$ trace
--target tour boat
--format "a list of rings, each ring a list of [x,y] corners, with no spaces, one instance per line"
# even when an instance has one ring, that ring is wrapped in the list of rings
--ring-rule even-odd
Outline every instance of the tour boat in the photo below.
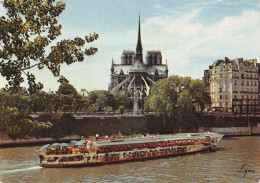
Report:
[[[66,143],[60,144],[56,143],[52,145],[48,144],[44,146],[38,151],[40,155],[40,161],[39,165],[43,167],[70,167],[79,166],[100,165],[110,163],[157,158],[160,157],[171,156],[196,152],[208,149],[215,148],[224,135],[211,132],[205,132],[203,133],[185,133],[162,135],[151,135],[139,136],[132,138],[102,138],[90,139],[82,141],[72,142],[73,144],[70,145]]]

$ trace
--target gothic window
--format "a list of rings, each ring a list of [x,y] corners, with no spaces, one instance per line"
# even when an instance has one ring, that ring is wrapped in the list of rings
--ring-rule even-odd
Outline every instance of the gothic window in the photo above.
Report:
[[[154,59],[154,65],[157,65],[157,56],[155,54]]]
[[[128,57],[129,56],[125,55],[125,62],[127,66],[128,64]]]
[[[129,64],[132,65],[132,56],[129,56]]]
[[[149,64],[152,65],[152,59],[153,59],[151,54],[149,57]]]

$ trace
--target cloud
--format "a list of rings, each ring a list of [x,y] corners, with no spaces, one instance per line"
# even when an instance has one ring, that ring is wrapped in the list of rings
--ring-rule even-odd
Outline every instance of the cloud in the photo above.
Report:
[[[260,12],[252,10],[248,10],[236,16],[228,16],[212,24],[208,25],[200,23],[197,19],[200,13],[200,9],[197,9],[176,18],[174,15],[163,16],[159,16],[146,19],[143,25],[143,33],[146,39],[145,43],[147,47],[151,47],[152,44],[157,45],[158,49],[161,49],[164,57],[168,59],[169,68],[170,74],[190,75],[193,77],[202,77],[203,73],[202,65],[206,69],[209,65],[213,63],[215,59],[223,58],[225,56],[232,58],[236,57],[255,58],[260,58],[260,47],[258,43],[260,42],[260,32],[258,31],[260,28]]]
[[[203,70],[213,63],[216,59],[220,59],[226,56],[232,58],[239,57],[260,59],[260,48],[259,44],[260,40],[260,13],[259,11],[242,8],[237,10],[238,6],[242,7],[243,1],[239,1],[238,5],[228,0],[216,0],[214,1],[193,1],[189,3],[180,3],[180,1],[157,1],[153,9],[143,13],[141,20],[142,42],[145,56],[147,50],[161,50],[164,64],[168,59],[169,74],[187,75],[196,78],[201,78],[203,75]],[[96,32],[100,34],[100,38],[92,44],[98,48],[99,52],[92,57],[87,57],[86,61],[68,66],[62,66],[61,74],[68,78],[77,89],[86,88],[87,90],[102,89],[107,89],[110,75],[111,60],[113,56],[116,63],[120,63],[121,54],[123,50],[135,50],[137,40],[138,20],[132,24],[132,19],[122,18],[122,22],[111,22],[112,18],[115,21],[118,17],[111,18],[111,20],[104,17],[101,19],[94,19],[98,17],[93,16],[93,20],[105,26],[95,26],[86,19],[86,25],[70,24],[67,19],[63,20],[63,37],[70,38],[77,36],[81,37],[95,29]],[[58,87],[56,80],[51,73],[47,71],[37,73],[37,80],[44,83],[46,92],[50,88],[55,91]],[[4,81],[0,76],[0,87]],[[0,15],[3,9],[0,4]],[[130,17],[133,14],[124,16]],[[247,2],[247,5],[251,4],[253,3]],[[127,12],[132,12],[128,8]],[[209,17],[213,14],[217,16]],[[210,12],[213,8],[214,12]]]

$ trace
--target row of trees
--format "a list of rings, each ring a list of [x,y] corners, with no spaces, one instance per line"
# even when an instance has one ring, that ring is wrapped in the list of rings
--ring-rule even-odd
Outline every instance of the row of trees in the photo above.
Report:
[[[33,94],[6,92],[0,92],[0,113],[2,114],[0,118],[0,130],[5,131],[12,137],[19,137],[23,138],[27,135],[31,136],[34,135],[41,134],[40,131],[45,131],[54,126],[53,121],[62,118],[64,113],[75,113],[79,112],[90,113],[92,114],[98,112],[108,113],[116,111],[122,113],[126,110],[132,110],[133,106],[132,100],[122,93],[114,93],[104,90],[95,90],[88,93],[88,96],[81,96],[73,86],[66,80],[64,79],[59,81],[60,83],[59,89],[54,93],[47,93],[43,91]],[[190,125],[197,122],[195,121],[197,114],[202,112],[206,107],[210,105],[210,98],[206,90],[204,83],[200,80],[195,80],[188,77],[182,77],[175,75],[157,82],[156,82],[152,88],[151,93],[144,103],[144,111],[148,113],[153,112],[157,115],[161,115],[167,120],[174,120],[179,126]],[[45,122],[40,122],[30,117],[30,114],[38,113],[51,116],[52,122],[43,120]]]
[[[124,114],[125,109],[132,109],[132,101],[122,93],[117,93],[113,94],[105,90],[97,90],[89,92],[89,96],[81,96],[73,86],[66,80],[62,80],[58,90],[54,93],[47,93],[43,91],[39,91],[38,93],[29,94],[25,92],[13,92],[12,90],[6,91],[0,91],[0,131],[4,131],[14,138],[24,138],[27,136],[37,136],[41,133],[44,137],[48,130],[48,134],[52,134],[49,129],[52,128],[61,129],[56,125],[60,126],[61,124],[55,122],[63,117],[65,113],[75,113],[79,112],[90,113],[103,112],[107,113],[117,111]],[[33,114],[40,114],[40,119],[45,122],[38,121],[30,116]],[[41,117],[46,115],[48,115],[49,121],[44,118]]]

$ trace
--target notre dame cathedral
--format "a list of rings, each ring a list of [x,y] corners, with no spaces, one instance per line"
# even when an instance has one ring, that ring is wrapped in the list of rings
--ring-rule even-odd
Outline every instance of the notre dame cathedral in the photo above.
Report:
[[[161,51],[147,51],[144,64],[143,57],[143,50],[142,45],[141,38],[140,15],[139,17],[138,38],[137,42],[136,51],[124,50],[121,56],[121,64],[115,64],[113,60],[112,61],[111,72],[111,76],[108,90],[114,93],[117,92],[123,92],[134,100],[134,113],[138,113],[140,108],[142,108],[144,99],[149,95],[152,84],[157,81],[168,77],[168,72],[167,59],[166,64],[162,64],[162,58]]]

